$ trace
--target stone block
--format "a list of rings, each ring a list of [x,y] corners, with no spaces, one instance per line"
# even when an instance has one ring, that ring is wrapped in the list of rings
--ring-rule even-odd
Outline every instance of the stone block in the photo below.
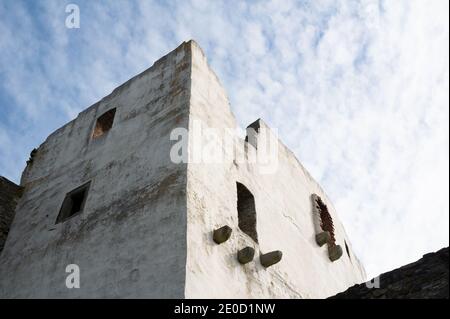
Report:
[[[327,230],[316,235],[316,243],[320,246],[322,246],[327,243],[331,241],[331,236],[329,232]]]
[[[339,245],[334,245],[336,246],[331,246],[328,248],[329,258],[332,262],[336,261],[337,260],[342,256],[343,252],[342,247]]]
[[[241,264],[245,264],[253,260],[255,252],[254,248],[248,246],[238,251],[237,258],[238,256],[238,260]]]
[[[263,266],[267,268],[279,262],[282,258],[282,252],[278,250],[277,251],[273,251],[265,254],[261,254],[260,257],[260,261]]]
[[[222,227],[215,230],[214,229],[213,236],[213,240],[218,244],[220,244],[226,241],[230,238],[232,231],[232,229],[227,225],[226,225]]]

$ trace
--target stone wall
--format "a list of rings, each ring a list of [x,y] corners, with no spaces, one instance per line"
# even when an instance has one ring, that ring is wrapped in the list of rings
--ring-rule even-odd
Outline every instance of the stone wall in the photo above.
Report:
[[[14,216],[14,215],[17,202],[20,197],[22,192],[22,188],[14,183],[5,178],[0,175],[0,255],[2,251]]]
[[[379,279],[379,288],[368,288],[366,284],[356,285],[343,292],[331,298],[333,299],[424,299],[449,298],[449,248],[447,247],[433,253],[426,254],[420,260],[389,272],[382,274]]]
[[[186,164],[173,164],[169,156],[172,143],[170,133],[176,127],[186,128],[188,119],[190,78],[190,44],[185,43],[155,62],[153,66],[118,87],[110,94],[80,113],[76,118],[54,132],[39,146],[22,176],[22,184],[25,190],[16,208],[16,213],[0,261],[0,298],[157,298],[180,298],[184,296],[186,245]],[[90,186],[82,211],[64,222],[55,223],[67,193],[90,182]],[[99,137],[93,136],[99,117],[115,108],[115,114],[111,129]],[[80,289],[66,288],[66,267],[70,264],[77,264],[80,270]]]
[[[236,119],[231,111],[226,92],[213,70],[209,67],[206,57],[200,47],[194,43],[192,50],[192,65],[190,107],[190,132],[195,132],[200,124],[205,131],[211,129],[215,135],[201,134],[201,138],[189,138],[189,153],[193,154],[200,149],[205,153],[215,146],[223,154],[222,161],[216,159],[208,162],[189,162],[188,167],[187,199],[188,212],[186,294],[188,298],[324,298],[335,294],[352,285],[366,280],[364,269],[352,249],[344,228],[329,198],[289,149],[277,137],[264,121],[258,120],[252,123],[247,130],[247,138],[236,133]],[[334,223],[336,244],[342,247],[349,246],[349,254],[345,253],[335,262],[330,261],[327,245],[320,247],[316,242],[311,199],[311,194],[318,194],[326,204]],[[237,182],[243,184],[254,196],[256,215],[256,231],[258,240],[254,240],[239,227],[238,198]],[[275,156],[273,166],[264,161],[256,162],[251,160],[265,147],[264,133],[270,134],[276,142],[273,148]],[[226,225],[232,228],[230,239],[219,245],[212,240],[212,231]],[[282,260],[268,268],[264,266],[260,257],[268,253],[282,251]],[[237,252],[249,246],[255,250],[254,259],[244,265],[238,262]],[[229,133],[234,139],[236,149],[230,148],[225,141]]]

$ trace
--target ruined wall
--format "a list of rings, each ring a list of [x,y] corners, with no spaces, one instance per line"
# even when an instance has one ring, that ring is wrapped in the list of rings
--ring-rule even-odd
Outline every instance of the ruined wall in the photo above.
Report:
[[[257,150],[250,144],[257,145],[259,141],[257,135],[248,136],[246,146],[243,138],[236,137],[239,148],[233,152],[222,146],[218,148],[228,154],[228,161],[221,163],[188,163],[188,186],[187,190],[188,206],[186,297],[199,298],[205,297],[220,298],[323,298],[334,294],[356,283],[364,281],[365,275],[363,268],[352,251],[350,243],[334,209],[326,195],[290,151],[282,143],[278,144],[278,168],[269,174],[263,173],[257,163],[241,162],[237,158],[249,158]],[[192,132],[196,120],[206,127],[222,129],[224,133],[227,128],[235,129],[236,121],[231,112],[226,94],[218,79],[208,66],[206,58],[198,46],[193,46],[193,53],[190,126]],[[336,243],[345,248],[345,241],[349,247],[349,256],[345,250],[341,258],[333,263],[329,260],[326,246],[320,247],[316,243],[310,195],[317,193],[326,203],[334,222]],[[257,217],[258,244],[240,230],[238,225],[236,182],[244,184],[254,195]],[[268,268],[263,267],[259,259],[260,254],[278,250],[282,251],[282,261]],[[219,245],[212,240],[212,231],[227,224],[233,229],[230,239]],[[254,248],[256,253],[252,262],[242,265],[237,261],[237,251],[247,246]],[[194,153],[198,144],[205,145],[211,142],[212,137],[205,134],[199,144],[190,135],[189,150]],[[252,126],[267,127],[262,120]]]
[[[449,248],[447,247],[433,253],[429,253],[425,255],[419,260],[399,268],[380,275],[378,279],[379,287],[373,287],[374,280],[371,281],[371,285],[362,284],[353,286],[345,291],[338,294],[329,299],[449,299]]]
[[[58,297],[62,298],[91,297],[149,297],[170,298],[184,296],[186,245],[186,164],[172,164],[168,154],[173,143],[168,136],[174,127],[187,127],[188,119],[190,76],[190,44],[185,43],[155,63],[152,67],[118,87],[109,95],[79,114],[77,118],[51,134],[39,148],[22,176],[25,191],[18,205],[7,243],[0,259],[0,297]],[[82,213],[62,223],[54,224],[66,193],[91,180],[88,196]],[[116,108],[113,126],[108,133],[97,139],[91,139],[96,119],[111,108]],[[67,289],[65,283],[67,274],[65,270],[68,263],[80,266],[81,280],[79,289]]]
[[[22,188],[14,183],[5,178],[0,175],[0,256],[7,238],[9,232],[10,226],[14,217],[15,209],[22,192]]]

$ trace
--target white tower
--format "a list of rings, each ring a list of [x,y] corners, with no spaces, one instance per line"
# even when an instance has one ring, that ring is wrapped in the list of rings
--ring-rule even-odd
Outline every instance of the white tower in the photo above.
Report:
[[[364,270],[352,251],[349,241],[332,205],[320,187],[261,119],[249,125],[245,140],[235,135],[236,121],[230,110],[227,96],[217,77],[209,67],[201,48],[193,41],[189,41],[154,63],[152,67],[118,87],[109,95],[79,114],[77,118],[51,134],[33,155],[23,174],[21,184],[23,189],[0,261],[0,297],[62,297],[221,298],[320,298],[333,295],[365,279]],[[80,289],[66,288],[66,267],[74,263],[80,268]],[[269,161],[261,161],[261,152],[270,149]],[[222,155],[205,161],[210,154]],[[232,140],[233,148],[224,142]]]

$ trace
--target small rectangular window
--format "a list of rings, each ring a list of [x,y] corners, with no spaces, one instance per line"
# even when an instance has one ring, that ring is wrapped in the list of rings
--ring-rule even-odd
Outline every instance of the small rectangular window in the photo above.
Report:
[[[56,221],[56,224],[63,222],[78,214],[82,212],[84,207],[90,186],[90,182],[89,182],[77,188],[66,194]]]
[[[114,108],[110,110],[101,115],[97,120],[96,123],[92,136],[92,138],[97,138],[103,135],[110,130],[113,124],[116,110],[115,108]]]

